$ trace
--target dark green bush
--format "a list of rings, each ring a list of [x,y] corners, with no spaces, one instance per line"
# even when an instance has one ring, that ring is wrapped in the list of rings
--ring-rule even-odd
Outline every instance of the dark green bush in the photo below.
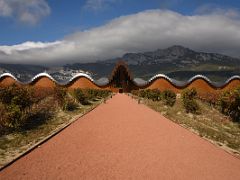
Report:
[[[183,90],[182,95],[181,93],[183,105],[187,113],[191,113],[195,114],[199,113],[200,110],[199,106],[196,101],[197,93],[196,89],[194,88],[190,89],[187,89]]]
[[[136,93],[134,94],[140,97],[150,99],[154,101],[158,101],[161,100],[161,94],[160,90],[156,89],[147,89],[145,90],[133,91],[133,93]]]
[[[111,91],[109,90],[92,89],[91,89],[75,89],[73,93],[74,97],[78,100],[77,101],[84,105],[90,104],[89,103],[89,101],[92,101],[100,98],[104,98],[108,97],[111,93]]]
[[[166,105],[171,106],[173,106],[175,104],[176,100],[176,93],[172,92],[174,91],[168,90],[164,90],[162,93],[162,99]]]
[[[108,90],[94,89],[84,89],[83,92],[84,92],[87,99],[91,100],[95,100],[97,98],[104,98],[108,97],[111,93],[112,92]]]
[[[98,96],[102,98],[106,98],[111,95],[112,92],[109,90],[99,90],[99,92]]]
[[[161,100],[161,94],[160,90],[156,89],[151,90],[147,91],[147,98],[153,100],[153,101],[157,101]]]
[[[238,88],[236,89],[231,91],[227,91],[223,93],[222,94],[220,98],[219,103],[221,110],[222,113],[229,116],[235,121],[236,121],[240,122],[240,88]]]

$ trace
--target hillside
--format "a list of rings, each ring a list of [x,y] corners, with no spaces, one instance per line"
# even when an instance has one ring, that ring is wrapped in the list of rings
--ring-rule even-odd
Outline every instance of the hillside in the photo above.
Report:
[[[0,64],[0,73],[5,72],[11,72],[19,78],[23,80],[28,80],[36,74],[41,72],[46,71],[56,77],[56,79],[64,80],[69,78],[78,72],[86,72],[96,79],[109,76],[117,61],[122,60],[126,61],[134,77],[142,78],[146,80],[158,73],[162,73],[178,80],[186,80],[197,74],[205,75],[214,81],[223,81],[234,75],[240,75],[240,59],[220,54],[214,53],[198,52],[182,46],[173,46],[165,49],[159,49],[154,51],[139,53],[125,53],[122,57],[94,62],[86,63],[67,64],[62,67],[47,67],[31,65]]]
[[[173,46],[166,49],[159,49],[155,51],[150,52],[138,53],[128,53],[118,58],[92,63],[79,64],[81,63],[63,66],[67,69],[80,69],[89,71],[94,73],[96,77],[108,76],[113,68],[115,64],[118,60],[124,60],[128,64],[130,69],[135,77],[140,77],[144,79],[147,79],[158,73],[166,74],[173,78],[180,80],[184,80],[188,79],[194,75],[198,74],[202,74],[207,76],[211,79],[217,81],[224,80],[234,75],[239,74],[240,70],[240,59],[234,58],[224,55],[213,53],[197,52],[185,47],[179,46]]]
[[[0,74],[8,72],[11,73],[21,80],[24,81],[31,79],[31,78],[37,74],[46,71],[44,70],[48,70],[48,68],[43,66],[33,65],[15,64],[6,64],[0,63]]]

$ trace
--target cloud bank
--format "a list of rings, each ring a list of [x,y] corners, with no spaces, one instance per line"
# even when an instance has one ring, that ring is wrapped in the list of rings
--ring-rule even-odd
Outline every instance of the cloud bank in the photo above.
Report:
[[[84,6],[84,8],[90,10],[95,11],[99,11],[103,10],[107,8],[118,1],[119,0],[87,0]]]
[[[33,25],[37,23],[44,17],[49,15],[51,10],[50,9],[50,8],[45,0],[0,0],[0,16],[5,17],[12,17],[10,18],[16,19],[20,22]]]
[[[199,51],[216,52],[234,56],[240,58],[240,20],[237,13],[231,10],[227,11],[218,11],[215,13],[199,14],[188,16],[168,10],[150,10],[131,15],[119,17],[102,26],[71,34],[56,42],[29,42],[13,46],[0,46],[0,62],[13,63],[50,64],[61,64],[77,62],[88,62],[122,56],[126,52],[137,52],[153,50],[160,48],[165,48],[174,45],[182,45]]]

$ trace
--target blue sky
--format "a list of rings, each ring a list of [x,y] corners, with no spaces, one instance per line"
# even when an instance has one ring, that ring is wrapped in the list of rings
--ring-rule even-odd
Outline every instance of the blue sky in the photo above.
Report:
[[[206,0],[111,0],[104,2],[104,0],[102,6],[95,9],[90,7],[86,7],[87,0],[48,0],[47,2],[51,10],[50,14],[42,19],[35,25],[20,22],[13,17],[0,17],[0,45],[11,45],[28,41],[52,41],[61,39],[65,36],[74,32],[87,29],[104,24],[114,18],[125,15],[132,14],[150,9],[169,9],[183,14],[190,15],[195,13],[196,9],[202,6],[209,5],[220,8],[240,8],[240,1],[234,0],[214,0],[210,1]]]
[[[79,62],[87,62],[106,59],[110,58],[119,57],[128,52],[137,52],[150,51],[175,45],[181,45],[198,51],[213,52],[220,53],[236,57],[240,57],[240,1],[226,0],[148,0],[141,1],[137,0],[27,0],[0,0],[0,63],[7,63],[50,64],[61,64]]]

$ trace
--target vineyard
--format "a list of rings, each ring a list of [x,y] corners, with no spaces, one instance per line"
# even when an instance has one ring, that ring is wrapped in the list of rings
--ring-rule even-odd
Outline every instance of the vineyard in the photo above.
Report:
[[[54,89],[39,89],[31,87],[21,87],[13,85],[7,88],[0,89],[0,163],[0,167],[13,159],[20,154],[52,134],[60,130],[72,122],[78,117],[86,113],[98,105],[111,95],[111,91],[88,89],[77,89],[73,91],[67,91],[67,89],[62,87],[57,87]]]
[[[36,119],[36,117],[41,116],[46,119],[51,114],[55,112],[60,109],[64,111],[73,111],[77,109],[82,105],[90,105],[92,101],[99,100],[97,99],[105,98],[110,95],[110,91],[103,90],[85,89],[77,89],[72,92],[68,92],[66,88],[61,87],[57,87],[53,89],[39,89],[31,87],[21,87],[14,85],[6,88],[0,89],[0,126],[2,129],[7,128],[18,128],[23,126]]]
[[[224,115],[230,117],[232,121],[239,122],[240,124],[240,87],[230,91],[226,91],[222,93],[217,92],[215,93],[198,93],[196,89],[195,88],[187,89],[183,90],[181,94],[180,94],[182,101],[182,103],[187,113],[191,113],[196,114],[201,113],[200,108],[196,100],[200,100],[200,101],[208,104],[208,105],[217,109]],[[148,89],[144,90],[133,90],[131,93],[136,96],[154,101],[162,101],[166,105],[172,106],[175,104],[177,95],[172,91],[170,90],[161,91],[157,89]]]
[[[205,138],[227,150],[234,153],[240,154],[240,88],[236,88],[235,90],[212,94],[208,93],[198,93],[196,89],[186,89],[181,92],[181,94],[176,94],[171,91],[167,91],[167,94],[171,94],[170,98],[165,99],[165,91],[160,91],[156,89],[152,90],[141,90],[132,92],[132,96],[137,99],[141,103],[145,104],[151,108],[159,112],[166,117],[176,123],[187,128],[197,134]],[[167,103],[165,102],[171,102],[171,106]]]

